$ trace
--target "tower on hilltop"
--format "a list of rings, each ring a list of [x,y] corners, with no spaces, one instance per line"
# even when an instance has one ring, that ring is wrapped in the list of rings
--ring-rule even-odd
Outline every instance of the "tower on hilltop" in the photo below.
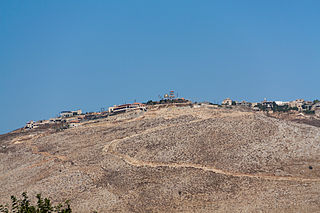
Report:
[[[169,98],[171,99],[175,99],[175,94],[173,90],[171,90],[169,94]]]

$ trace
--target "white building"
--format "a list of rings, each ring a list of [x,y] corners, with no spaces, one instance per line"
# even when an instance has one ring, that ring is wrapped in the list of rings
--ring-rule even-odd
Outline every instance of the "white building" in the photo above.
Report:
[[[278,106],[282,106],[289,105],[289,102],[279,101],[275,101],[275,102]]]
[[[222,105],[232,105],[232,101],[233,102],[230,98],[228,98],[222,101]]]
[[[27,122],[26,126],[24,127],[30,129],[31,129],[39,127],[37,123],[31,120],[32,121]]]
[[[81,113],[83,112],[79,109],[80,110],[72,111],[62,111],[60,114],[60,116],[64,118],[71,117],[79,115],[83,114]]]
[[[320,102],[318,103],[317,103],[312,106],[312,110],[319,110],[320,112]]]

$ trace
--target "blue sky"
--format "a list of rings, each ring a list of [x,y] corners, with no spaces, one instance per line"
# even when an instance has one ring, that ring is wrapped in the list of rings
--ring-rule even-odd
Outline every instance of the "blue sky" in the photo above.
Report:
[[[168,0],[155,1],[145,0],[113,0],[95,1],[69,0],[42,1],[1,0],[0,7],[0,134],[22,127],[28,120],[47,119],[56,115],[59,111],[80,108],[84,111],[97,111],[103,107],[135,101],[155,100],[158,96],[172,89],[178,92],[180,96],[197,101],[219,102],[227,97],[238,100],[259,101],[265,98],[275,100],[289,100],[298,98],[313,99],[319,98],[320,60],[320,1],[276,0],[263,1],[229,0],[224,1]]]

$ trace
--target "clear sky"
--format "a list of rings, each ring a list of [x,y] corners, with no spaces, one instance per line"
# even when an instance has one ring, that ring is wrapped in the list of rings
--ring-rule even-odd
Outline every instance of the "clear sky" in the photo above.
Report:
[[[227,97],[238,100],[260,101],[264,98],[275,100],[287,100],[302,98],[311,100],[319,98],[320,60],[320,0],[271,0],[265,1],[229,0],[223,1],[219,0],[163,0],[159,1],[141,0],[94,0],[60,0],[50,1],[0,0],[0,134],[22,127],[29,120],[47,119],[56,115],[61,111],[81,108],[84,111],[98,111],[102,107],[138,101],[154,100],[173,88],[180,96],[196,101],[204,101],[219,102]]]

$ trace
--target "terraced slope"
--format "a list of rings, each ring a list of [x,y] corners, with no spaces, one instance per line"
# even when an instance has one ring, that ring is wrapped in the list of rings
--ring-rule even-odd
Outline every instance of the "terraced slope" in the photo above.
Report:
[[[5,148],[0,149],[0,182],[2,190],[0,201],[7,201],[10,195],[27,191],[32,194],[40,192],[56,201],[62,201],[69,198],[75,212],[89,212],[95,210],[102,212],[257,212],[320,212],[320,128],[274,119],[259,113],[207,108],[165,108],[144,113],[134,113],[116,116],[93,123],[89,122],[79,127],[59,132],[24,133],[13,137],[2,137],[0,142]]]

